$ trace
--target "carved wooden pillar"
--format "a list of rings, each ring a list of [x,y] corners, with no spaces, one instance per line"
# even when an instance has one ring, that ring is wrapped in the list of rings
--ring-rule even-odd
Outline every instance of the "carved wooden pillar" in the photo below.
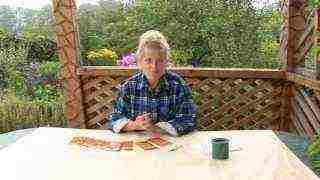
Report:
[[[78,46],[77,39],[76,24],[75,19],[76,13],[75,15],[76,9],[75,0],[53,0],[53,6],[55,21],[55,25],[59,50],[59,54],[60,60],[62,64],[62,71],[63,77],[67,85],[66,89],[67,93],[67,108],[68,115],[69,127],[76,128],[85,128],[85,123],[83,107],[82,101],[82,97],[81,82],[77,73],[78,62],[77,47]]]
[[[306,9],[308,0],[283,0],[282,3],[281,8],[284,19],[281,42],[281,59],[285,66],[286,71],[290,72],[294,72],[296,68],[300,65],[300,66],[304,66],[304,58],[300,59],[298,58],[299,54],[298,47],[298,43],[302,34],[306,28]]]
[[[320,79],[320,8],[317,8],[315,12],[315,40],[316,56],[316,76],[319,81]]]
[[[282,1],[281,6],[281,11],[283,19],[283,24],[281,29],[280,46],[280,60],[283,65],[286,66],[287,62],[287,58],[288,40],[288,5],[288,1]]]

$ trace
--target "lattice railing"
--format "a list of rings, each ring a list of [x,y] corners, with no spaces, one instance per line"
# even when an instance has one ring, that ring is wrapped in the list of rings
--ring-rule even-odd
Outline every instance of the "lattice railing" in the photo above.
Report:
[[[250,77],[244,78],[238,78],[241,77],[250,76],[249,71],[239,71],[237,72],[232,70],[228,73],[221,74],[223,71],[211,70],[211,76],[208,70],[207,74],[200,70],[198,75],[201,77],[188,77],[187,71],[183,71],[186,80],[193,91],[195,101],[198,106],[198,122],[200,130],[216,130],[239,129],[284,129],[288,130],[289,126],[280,126],[286,117],[284,114],[286,109],[284,101],[287,96],[286,92],[284,88],[287,82],[281,79],[281,72],[274,71],[272,72],[260,71],[260,78],[254,78]],[[108,120],[107,116],[113,109],[114,102],[118,92],[116,87],[133,72],[128,72],[126,77],[126,70],[121,71],[122,76],[116,75],[122,70],[118,70],[110,68],[104,72],[110,74],[107,76],[96,71],[91,74],[102,74],[100,75],[90,75],[80,71],[82,75],[81,82],[82,80],[84,109],[86,120],[86,126],[89,128],[100,128],[104,129]],[[270,78],[273,73],[275,79]],[[196,73],[192,73],[192,76],[196,76]]]
[[[199,108],[199,116],[198,120],[201,129],[210,130],[246,129],[270,129],[272,124],[273,123],[280,119],[280,111],[277,109],[281,107],[281,89],[283,81],[267,79],[247,79],[241,78],[237,79],[231,78],[222,79],[218,78],[207,78],[200,81],[198,85],[194,87],[194,90],[200,94],[200,99],[198,104]]]

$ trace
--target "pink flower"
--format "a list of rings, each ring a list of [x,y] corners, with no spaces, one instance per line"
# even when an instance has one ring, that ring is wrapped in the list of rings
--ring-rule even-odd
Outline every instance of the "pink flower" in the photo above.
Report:
[[[118,64],[122,66],[128,67],[132,66],[136,66],[136,58],[134,53],[130,53],[124,56],[122,56],[122,58]]]

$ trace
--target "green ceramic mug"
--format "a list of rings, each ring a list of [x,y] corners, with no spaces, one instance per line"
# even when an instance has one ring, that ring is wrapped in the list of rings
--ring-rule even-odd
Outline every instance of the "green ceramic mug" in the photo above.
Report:
[[[215,159],[229,159],[229,140],[225,138],[215,138],[211,140],[212,146],[212,158]]]

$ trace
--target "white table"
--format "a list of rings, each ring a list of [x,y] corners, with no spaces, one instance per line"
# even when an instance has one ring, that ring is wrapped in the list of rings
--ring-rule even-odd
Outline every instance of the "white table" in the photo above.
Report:
[[[226,179],[234,179],[241,180],[256,179],[312,180],[320,179],[294,155],[277,137],[272,131],[266,130],[240,131],[200,131],[176,138],[165,136],[164,137],[173,142],[184,146],[176,151],[170,151],[166,148],[148,151],[144,151],[135,147],[135,151],[126,151],[114,152],[90,149],[84,150],[77,146],[68,144],[71,139],[75,136],[88,136],[108,140],[139,140],[148,138],[148,134],[140,133],[131,133],[115,134],[109,131],[101,130],[88,130],[57,128],[40,128],[0,151],[0,179],[11,180],[64,180],[74,179],[78,180],[99,179],[107,180],[111,179],[118,180],[172,180],[177,179],[186,180],[197,179],[201,180]],[[230,150],[237,150],[230,153],[230,160],[213,160],[209,158],[210,152],[210,148],[209,140],[214,137],[225,137],[230,139]]]

